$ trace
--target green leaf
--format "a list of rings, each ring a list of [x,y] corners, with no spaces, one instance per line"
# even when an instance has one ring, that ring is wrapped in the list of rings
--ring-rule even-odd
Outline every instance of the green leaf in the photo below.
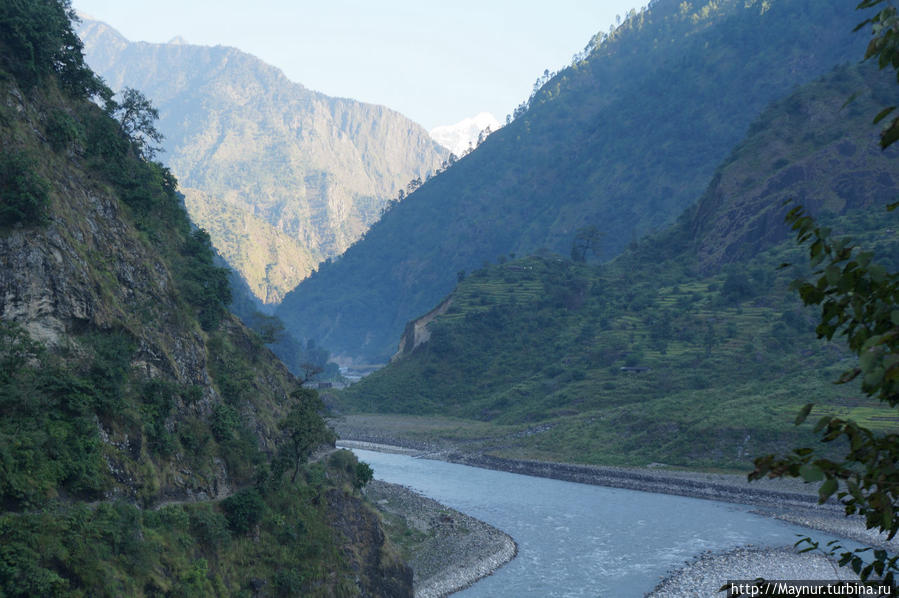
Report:
[[[805,421],[814,405],[813,403],[808,403],[801,409],[795,420],[795,425],[800,425]]]
[[[799,470],[800,476],[807,482],[815,482],[823,480],[825,477],[824,472],[817,466],[813,464],[806,464],[801,466]]]
[[[829,478],[823,482],[819,489],[819,499],[822,504],[837,490],[838,486],[837,480],[833,478]]]
[[[899,140],[899,119],[895,119],[890,125],[890,126],[881,133],[881,140],[880,144],[883,150],[892,145],[895,141]]]
[[[825,271],[825,274],[828,284],[834,286],[838,284],[840,280],[842,272],[838,266],[834,265],[828,265]]]
[[[877,115],[873,120],[873,124],[877,124],[897,108],[895,106],[891,106],[884,109],[879,113]]]

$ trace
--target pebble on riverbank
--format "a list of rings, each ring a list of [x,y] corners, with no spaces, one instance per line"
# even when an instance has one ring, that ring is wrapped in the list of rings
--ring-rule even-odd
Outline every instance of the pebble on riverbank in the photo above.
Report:
[[[517,546],[512,538],[494,527],[418,494],[403,486],[375,480],[366,485],[365,493],[370,502],[384,515],[385,528],[394,543],[406,552],[405,556],[413,571],[413,583],[416,598],[439,598],[460,590],[491,573],[514,558],[517,552]]]
[[[722,553],[705,553],[687,563],[685,567],[668,575],[648,594],[646,598],[678,598],[686,596],[725,596],[717,591],[729,580],[753,580],[760,577],[772,580],[848,580],[857,579],[850,569],[842,568],[821,553],[797,553],[794,549],[785,547],[772,549],[752,547],[742,547]]]

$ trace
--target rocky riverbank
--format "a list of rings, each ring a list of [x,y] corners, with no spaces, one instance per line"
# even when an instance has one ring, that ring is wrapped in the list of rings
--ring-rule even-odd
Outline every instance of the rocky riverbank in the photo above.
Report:
[[[341,440],[340,444],[347,447],[401,453],[517,473],[584,483],[754,505],[758,514],[779,519],[871,546],[899,549],[899,542],[886,543],[885,538],[866,530],[861,519],[846,517],[841,506],[833,502],[818,506],[816,487],[798,480],[764,480],[750,482],[742,475],[678,471],[648,468],[640,469],[588,466],[500,458],[487,455],[462,453],[446,446],[414,445],[400,446],[387,444],[380,437],[381,443]],[[727,579],[754,579],[761,576],[771,579],[837,579],[852,573],[819,553],[797,554],[792,547],[769,549],[753,547],[742,547],[725,553],[700,555],[680,569],[669,574],[650,595],[657,597],[696,595],[719,595],[717,591]]]
[[[834,502],[819,506],[816,486],[794,479],[763,480],[748,482],[745,475],[695,472],[656,468],[628,468],[584,465],[506,458],[463,451],[445,444],[435,445],[423,442],[413,442],[400,438],[346,436],[343,432],[338,445],[350,448],[357,448],[387,452],[400,452],[424,458],[430,458],[484,468],[575,482],[651,492],[680,495],[719,501],[754,505],[765,508],[780,509],[799,509],[827,515],[842,515],[842,508]]]
[[[749,581],[760,577],[771,580],[846,580],[857,579],[849,569],[837,567],[835,563],[821,554],[812,553],[798,554],[790,548],[766,549],[751,547],[743,547],[722,553],[705,553],[697,557],[684,568],[670,573],[648,594],[647,598],[681,598],[685,596],[726,596],[718,590],[728,581]]]
[[[381,512],[387,533],[413,571],[413,585],[416,598],[440,598],[467,587],[479,579],[488,575],[515,557],[518,548],[512,538],[494,527],[418,494],[406,487],[375,480],[366,485],[365,493],[370,502]]]

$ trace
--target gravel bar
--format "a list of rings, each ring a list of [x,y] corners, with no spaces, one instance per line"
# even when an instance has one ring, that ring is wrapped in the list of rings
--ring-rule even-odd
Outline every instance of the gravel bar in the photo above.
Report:
[[[666,576],[646,597],[653,598],[679,598],[691,596],[726,596],[718,590],[728,581],[751,580],[759,578],[785,580],[853,580],[858,578],[849,569],[840,567],[820,553],[797,554],[791,547],[769,549],[747,546],[720,553],[706,552],[687,563],[685,567]]]
[[[370,502],[385,515],[385,525],[390,532],[394,518],[401,518],[406,528],[418,532],[418,538],[407,561],[413,571],[413,585],[415,598],[440,598],[465,588],[512,560],[517,555],[517,545],[511,537],[486,523],[450,508],[400,485],[374,480],[366,486],[365,493]]]

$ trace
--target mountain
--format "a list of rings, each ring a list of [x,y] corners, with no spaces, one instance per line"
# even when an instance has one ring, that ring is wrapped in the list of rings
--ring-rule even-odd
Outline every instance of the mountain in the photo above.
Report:
[[[510,255],[527,255],[544,248],[567,256],[579,228],[593,225],[603,234],[598,255],[608,260],[646,233],[664,228],[701,195],[722,158],[743,138],[750,124],[768,104],[840,64],[861,55],[864,40],[850,32],[858,19],[853,6],[834,0],[780,0],[772,2],[718,1],[693,11],[691,3],[661,0],[632,15],[612,34],[595,38],[585,59],[552,76],[517,113],[514,121],[493,134],[472,153],[423,185],[373,226],[364,238],[285,297],[277,312],[295,336],[315,339],[335,353],[368,361],[385,360],[393,353],[406,322],[428,311],[453,288],[460,274]]]
[[[872,118],[895,93],[895,82],[872,65],[841,67],[770,105],[750,126],[746,136],[722,162],[700,200],[669,229],[635,244],[609,264],[578,263],[554,254],[509,261],[472,272],[428,314],[407,324],[395,360],[333,398],[342,411],[459,417],[431,426],[432,432],[494,454],[569,462],[745,469],[755,457],[812,442],[811,425],[797,430],[792,421],[803,404],[815,400],[815,415],[842,414],[880,430],[896,425],[891,408],[867,399],[850,386],[833,385],[851,357],[843,343],[817,340],[814,328],[815,312],[804,308],[789,282],[809,274],[807,250],[797,246],[784,222],[784,199],[793,198],[839,234],[849,234],[893,272],[899,265],[899,243],[894,236],[898,218],[882,210],[899,192],[899,148],[881,151]]]
[[[88,63],[115,89],[138,88],[149,98],[160,111],[159,129],[166,136],[162,158],[181,182],[191,216],[211,233],[214,245],[245,278],[253,292],[266,303],[276,303],[323,259],[339,255],[371,225],[387,202],[412,179],[424,178],[448,156],[446,150],[436,144],[421,127],[390,109],[317,93],[287,79],[279,70],[235,48],[190,45],[179,39],[166,44],[130,42],[106,24],[85,19],[77,31],[83,40]]]
[[[493,115],[487,112],[481,112],[473,117],[467,118],[454,124],[435,127],[429,131],[430,136],[441,145],[458,156],[463,155],[469,149],[477,146],[482,133],[489,128],[491,132],[498,130],[502,125]]]
[[[347,452],[315,464],[307,462],[312,449],[334,441],[320,414],[317,394],[304,388],[243,324],[224,308],[229,300],[228,271],[215,266],[208,235],[192,226],[177,191],[177,181],[163,165],[146,161],[122,123],[96,104],[113,94],[86,66],[64,0],[6,3],[0,11],[0,189],[0,545],[0,596],[249,595],[264,587],[269,595],[411,595],[411,572],[393,556],[377,520],[353,490],[355,459]],[[121,119],[126,106],[111,113]]]

